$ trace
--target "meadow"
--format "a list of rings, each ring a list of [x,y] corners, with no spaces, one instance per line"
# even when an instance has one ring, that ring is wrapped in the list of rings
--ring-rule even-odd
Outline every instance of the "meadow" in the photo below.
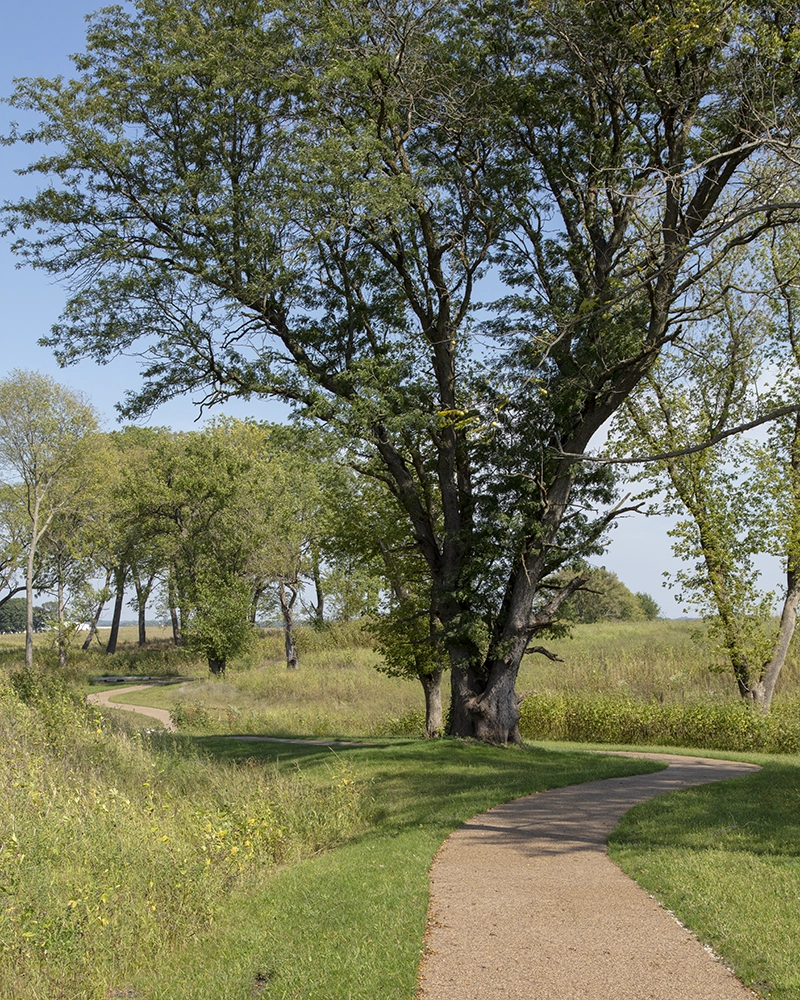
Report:
[[[373,649],[351,628],[301,635],[301,670],[287,671],[281,660],[281,637],[270,633],[249,659],[234,662],[219,681],[156,633],[147,651],[137,651],[128,633],[116,655],[75,654],[65,678],[55,675],[43,640],[37,653],[44,667],[31,677],[14,671],[20,648],[17,636],[0,638],[0,736],[5,750],[0,785],[5,807],[0,816],[0,1000],[107,1000],[114,997],[178,1000],[268,998],[272,1000],[412,1000],[425,927],[428,866],[445,836],[468,817],[498,802],[548,787],[651,769],[653,763],[584,753],[597,745],[549,742],[504,748],[417,738],[422,694],[418,684],[381,675]],[[800,757],[750,752],[736,755],[762,763],[763,771],[741,780],[667,796],[630,811],[614,834],[611,850],[620,863],[707,941],[764,997],[800,998],[800,817]],[[532,692],[526,703],[548,698],[599,705],[598,719],[607,716],[610,702],[675,710],[740,712],[730,678],[707,669],[712,660],[692,622],[656,622],[630,626],[584,626],[555,648],[565,663],[527,657],[519,687]],[[173,737],[124,712],[100,714],[81,704],[91,676],[106,673],[182,674],[197,680],[135,693],[138,702],[170,707],[181,728]],[[332,748],[232,741],[234,734],[368,736],[369,745]],[[798,665],[791,660],[775,708],[793,704]]]

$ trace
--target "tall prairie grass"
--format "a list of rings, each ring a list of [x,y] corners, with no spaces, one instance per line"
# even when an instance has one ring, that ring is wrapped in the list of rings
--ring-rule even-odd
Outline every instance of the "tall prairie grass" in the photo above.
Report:
[[[544,643],[549,650],[562,658],[563,662],[551,661],[538,653],[525,657],[519,678],[518,689],[537,693],[602,694],[618,693],[644,702],[735,702],[739,698],[729,663],[709,639],[703,622],[687,620],[658,620],[643,622],[618,622],[576,626],[569,637]],[[791,649],[777,686],[776,697],[800,695],[800,661],[795,643]]]
[[[213,926],[218,907],[245,885],[250,892],[277,866],[307,856],[353,835],[365,818],[364,793],[340,758],[308,780],[302,771],[281,772],[260,763],[215,763],[195,753],[188,743],[123,731],[86,709],[61,682],[42,675],[21,674],[16,678],[0,677],[0,741],[3,747],[0,787],[0,992],[2,1000],[29,998],[103,1000],[122,993],[127,981],[144,967],[156,967],[170,954]]]

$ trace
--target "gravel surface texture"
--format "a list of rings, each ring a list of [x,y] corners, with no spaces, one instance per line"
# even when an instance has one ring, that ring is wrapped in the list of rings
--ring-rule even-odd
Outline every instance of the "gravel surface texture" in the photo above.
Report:
[[[753,1000],[754,995],[644,890],[621,871],[606,854],[606,837],[630,807],[665,792],[747,774],[758,767],[738,762],[649,754],[634,754],[670,762],[666,770],[651,774],[609,779],[544,792],[501,805],[469,821],[446,840],[431,869],[431,900],[426,952],[420,970],[419,1000]]]

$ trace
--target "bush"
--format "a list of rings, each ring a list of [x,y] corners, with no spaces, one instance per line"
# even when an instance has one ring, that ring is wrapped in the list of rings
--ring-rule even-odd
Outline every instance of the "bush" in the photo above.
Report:
[[[592,743],[605,743],[635,745],[666,745],[741,752],[796,753],[800,751],[800,714],[796,705],[785,703],[767,716],[743,702],[719,704],[642,702],[621,696],[564,694],[532,695],[525,698],[521,706],[520,732],[524,738],[535,740],[545,739]]]

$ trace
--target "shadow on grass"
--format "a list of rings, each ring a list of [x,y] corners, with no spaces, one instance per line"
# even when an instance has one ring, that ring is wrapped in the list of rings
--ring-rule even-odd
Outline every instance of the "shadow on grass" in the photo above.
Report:
[[[657,799],[639,807],[626,817],[612,836],[612,843],[619,848],[659,848],[726,851],[795,858],[800,854],[800,759],[782,761],[765,760],[762,770],[735,781],[699,787],[682,792],[680,796]]]
[[[498,747],[452,739],[430,740],[395,739],[360,745],[328,746],[239,741],[225,737],[197,736],[189,738],[198,751],[229,761],[262,761],[282,769],[301,767],[308,775],[318,768],[326,770],[333,761],[346,761],[369,786],[374,800],[372,831],[381,835],[396,834],[405,828],[432,825],[447,831],[471,816],[496,804],[553,787],[617,776],[659,771],[663,765],[653,761],[520,746]]]

